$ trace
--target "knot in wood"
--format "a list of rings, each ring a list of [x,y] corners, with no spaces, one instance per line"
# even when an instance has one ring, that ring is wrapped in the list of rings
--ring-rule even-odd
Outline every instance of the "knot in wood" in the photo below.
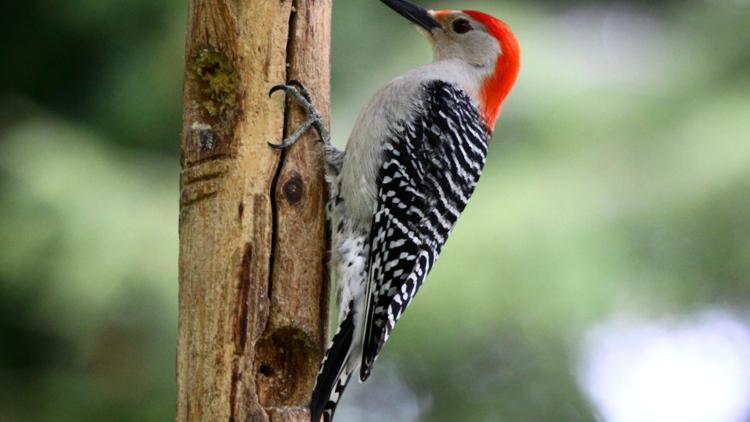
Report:
[[[291,176],[283,186],[283,192],[284,196],[289,203],[292,204],[298,203],[302,198],[304,194],[304,183],[300,174],[294,171]]]

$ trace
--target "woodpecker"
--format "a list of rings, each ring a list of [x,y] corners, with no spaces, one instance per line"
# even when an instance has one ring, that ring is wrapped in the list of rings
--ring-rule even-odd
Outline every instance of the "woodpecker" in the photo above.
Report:
[[[338,329],[322,362],[310,404],[311,422],[332,421],[337,404],[352,375],[356,373],[361,383],[369,377],[374,363],[395,325],[422,285],[477,184],[487,156],[489,142],[503,103],[516,81],[520,65],[520,50],[516,37],[505,23],[487,14],[470,10],[428,10],[403,0],[380,0],[419,27],[432,45],[434,60],[397,78],[378,91],[361,112],[343,152],[335,147],[308,92],[297,82],[274,87],[270,93],[283,90],[308,111],[309,120],[276,148],[288,148],[310,127],[317,130],[324,144],[326,176],[329,188],[328,216],[332,227],[331,265],[337,275]]]

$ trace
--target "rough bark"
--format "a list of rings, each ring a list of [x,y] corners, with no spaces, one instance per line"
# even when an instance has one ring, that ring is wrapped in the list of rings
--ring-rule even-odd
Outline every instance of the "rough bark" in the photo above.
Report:
[[[284,153],[270,148],[267,141],[278,142],[304,119],[303,113],[280,93],[269,99],[268,92],[273,85],[297,78],[309,88],[320,110],[327,115],[329,86],[330,0],[189,0],[184,96],[184,122],[181,149],[181,165],[179,289],[179,330],[177,350],[178,421],[308,421],[307,405],[327,336],[328,302],[326,255],[325,191],[321,147],[312,132]]]

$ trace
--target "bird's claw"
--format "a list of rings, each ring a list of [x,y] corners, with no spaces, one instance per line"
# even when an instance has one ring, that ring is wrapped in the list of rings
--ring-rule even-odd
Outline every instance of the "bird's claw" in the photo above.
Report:
[[[283,150],[293,145],[310,127],[314,127],[322,139],[326,144],[330,141],[328,129],[326,129],[321,115],[313,104],[311,95],[301,82],[296,80],[292,80],[285,84],[273,86],[269,92],[269,97],[275,93],[282,90],[296,100],[296,102],[306,110],[309,119],[279,144],[267,142],[272,148]]]

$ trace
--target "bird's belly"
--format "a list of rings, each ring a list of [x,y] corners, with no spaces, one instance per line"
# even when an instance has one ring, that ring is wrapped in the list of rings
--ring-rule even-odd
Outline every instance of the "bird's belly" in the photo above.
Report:
[[[367,283],[367,259],[369,246],[368,237],[365,233],[354,234],[349,231],[334,234],[334,266],[336,274],[337,294],[337,303],[339,311],[339,321],[341,321],[349,311],[352,305],[355,311],[362,312],[362,301],[366,294]]]

